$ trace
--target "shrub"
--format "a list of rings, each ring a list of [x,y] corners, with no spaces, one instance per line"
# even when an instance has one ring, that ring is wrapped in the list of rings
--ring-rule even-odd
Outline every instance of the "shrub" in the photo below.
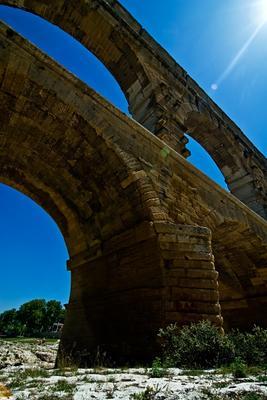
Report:
[[[73,396],[72,395],[68,395],[64,396],[60,395],[60,396],[48,394],[47,393],[42,395],[40,396],[42,397],[38,397],[38,400],[73,400]],[[25,399],[26,400],[28,400],[28,395]],[[18,397],[17,400],[20,400]],[[25,400],[23,398],[22,400]]]
[[[212,325],[209,321],[202,321],[197,323],[185,326],[180,329],[179,330],[176,324],[168,326],[166,329],[161,329],[158,335],[162,338],[163,355],[169,366],[189,368],[208,368],[215,367],[232,362],[234,359],[234,348],[233,343],[229,340],[228,336],[221,333],[216,326]]]
[[[135,393],[130,395],[130,399],[137,400],[155,400],[157,395],[159,392],[159,390],[151,387],[147,387],[144,392]]]
[[[247,375],[247,365],[243,362],[241,358],[237,357],[234,361],[230,366],[230,370],[234,377],[235,378],[239,379],[240,378],[245,378]]]
[[[257,377],[257,379],[259,382],[267,384],[267,376],[265,375],[261,375]]]
[[[23,387],[29,378],[30,379],[47,378],[50,376],[48,371],[47,371],[43,369],[26,369],[23,371],[18,371],[13,377],[11,383],[10,381],[10,386],[13,388]]]
[[[254,326],[252,332],[241,332],[237,330],[232,331],[229,335],[229,338],[233,344],[235,349],[235,355],[243,360],[249,365],[263,365],[267,363],[267,329],[259,328],[261,327]]]
[[[245,396],[241,399],[244,400],[264,400],[265,398],[265,396],[260,393],[252,392],[250,392],[243,395]]]
[[[53,387],[53,391],[58,392],[63,392],[72,393],[76,386],[74,383],[70,383],[66,380],[63,379],[59,380],[58,380],[56,384]]]
[[[160,378],[165,376],[169,373],[168,372],[166,367],[159,357],[156,357],[152,363],[152,366],[149,373],[150,377],[155,378]]]

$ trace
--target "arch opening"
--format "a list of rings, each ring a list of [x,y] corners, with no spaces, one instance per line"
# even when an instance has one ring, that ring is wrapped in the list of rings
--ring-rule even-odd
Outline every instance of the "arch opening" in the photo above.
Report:
[[[0,177],[0,189],[1,207],[0,211],[1,225],[1,237],[0,250],[2,267],[0,285],[0,314],[7,310],[18,309],[24,304],[31,302],[32,307],[39,307],[40,320],[35,319],[29,320],[24,316],[27,325],[21,325],[22,321],[18,319],[15,326],[6,326],[5,335],[50,335],[53,328],[54,323],[63,322],[63,314],[64,304],[68,303],[70,292],[70,274],[66,269],[66,265],[69,255],[64,238],[55,220],[38,204],[29,197],[21,187],[13,182],[9,181],[7,186],[7,180]],[[53,315],[51,307],[55,307]],[[48,308],[44,309],[46,303]]]
[[[196,141],[196,140],[191,137],[187,136],[189,142],[188,147],[192,154],[188,157],[187,161],[191,162],[195,167],[199,169],[203,172],[224,189],[228,191],[229,190],[225,181],[225,178],[220,169],[214,160],[210,155],[203,147],[203,146]]]

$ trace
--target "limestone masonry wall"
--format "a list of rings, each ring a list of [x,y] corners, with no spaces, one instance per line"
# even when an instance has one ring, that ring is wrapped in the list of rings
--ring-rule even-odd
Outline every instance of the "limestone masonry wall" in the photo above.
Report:
[[[130,358],[141,359],[152,357],[158,345],[156,336],[158,329],[172,322],[183,324],[207,318],[220,328],[233,326],[248,327],[256,323],[267,326],[266,308],[267,292],[267,222],[264,218],[266,209],[266,160],[219,109],[184,72],[146,33],[116,1],[40,1],[27,0],[4,2],[35,12],[71,33],[98,56],[114,74],[127,96],[132,113],[141,124],[126,116],[4,24],[0,23],[0,180],[30,196],[50,214],[61,229],[70,253],[68,268],[71,272],[71,291],[59,354],[69,354],[84,365],[99,346],[119,361]],[[210,153],[221,168],[238,198],[225,191],[184,159],[186,154],[184,134],[187,129]],[[255,174],[257,168],[262,174]]]

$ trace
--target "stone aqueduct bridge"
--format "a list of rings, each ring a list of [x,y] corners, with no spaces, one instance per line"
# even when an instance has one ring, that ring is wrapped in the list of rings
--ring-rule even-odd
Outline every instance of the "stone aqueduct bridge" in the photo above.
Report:
[[[68,265],[72,277],[71,292],[61,346],[62,350],[76,354],[81,350],[93,351],[97,345],[103,346],[115,357],[149,357],[155,348],[155,335],[159,327],[176,321],[180,324],[207,318],[217,325],[247,327],[255,323],[267,326],[267,261],[266,160],[238,128],[212,101],[185,72],[142,28],[117,1],[91,0],[9,0],[1,3],[24,8],[56,24],[79,40],[102,60],[118,81],[128,100],[131,113],[140,124],[126,116],[4,24],[0,25],[0,180],[30,196],[52,216],[62,231],[70,254]],[[187,156],[185,132],[195,138],[211,155],[223,173],[232,193],[228,193],[187,162],[183,156]]]

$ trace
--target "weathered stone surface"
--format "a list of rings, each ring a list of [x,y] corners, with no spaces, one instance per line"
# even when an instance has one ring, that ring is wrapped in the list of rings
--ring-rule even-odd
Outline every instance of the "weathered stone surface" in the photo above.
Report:
[[[9,367],[20,366],[24,365],[27,366],[31,366],[33,365],[46,368],[53,368],[56,358],[56,354],[58,346],[58,343],[53,344],[43,343],[39,344],[37,339],[35,343],[22,342],[18,343],[11,342],[0,340],[0,370]]]
[[[226,192],[190,164],[158,137],[174,138],[163,122],[158,134],[150,119],[155,115],[146,100],[152,96],[153,83],[162,78],[163,70],[171,62],[169,88],[172,84],[172,75],[176,77],[178,87],[182,84],[174,69],[179,67],[163,52],[160,57],[167,58],[161,66],[152,62],[160,50],[151,38],[138,30],[138,24],[116,2],[101,1],[87,2],[59,1],[40,1],[27,0],[7,2],[34,11],[70,32],[99,56],[111,70],[127,94],[130,105],[134,107],[137,88],[143,93],[144,114],[136,110],[139,120],[152,129],[157,136],[123,114],[88,87],[3,24],[0,25],[0,180],[30,196],[52,216],[62,231],[70,254],[68,265],[72,278],[71,292],[61,344],[61,354],[69,353],[82,363],[100,346],[119,360],[130,357],[138,359],[151,357],[157,345],[156,334],[159,328],[171,322],[188,323],[206,318],[221,327],[224,319],[225,326],[238,326],[247,327],[256,323],[267,326],[266,308],[267,290],[267,222],[232,195]],[[262,166],[266,160],[252,147],[252,154]],[[137,56],[135,44],[141,37],[143,46]],[[196,86],[195,94],[207,100],[207,96]],[[220,111],[211,102],[208,109],[211,114]],[[121,36],[116,25],[119,20],[126,34]],[[201,104],[201,114],[207,115],[207,108]],[[232,154],[239,166],[243,165],[234,152]],[[189,88],[195,83],[188,76]],[[131,27],[123,24],[126,18]],[[228,151],[232,152],[229,138]]]

